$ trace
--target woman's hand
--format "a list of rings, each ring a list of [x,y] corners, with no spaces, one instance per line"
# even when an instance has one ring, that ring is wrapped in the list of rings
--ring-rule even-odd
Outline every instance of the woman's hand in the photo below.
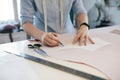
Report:
[[[88,34],[88,27],[86,25],[82,25],[79,29],[76,36],[75,37],[72,43],[75,44],[78,40],[81,46],[82,45],[87,45],[88,41],[90,41],[93,45],[94,43],[94,42]]]
[[[44,39],[43,42],[44,45],[52,47],[57,46],[58,46],[60,41],[57,33],[51,32],[49,33],[45,33]]]

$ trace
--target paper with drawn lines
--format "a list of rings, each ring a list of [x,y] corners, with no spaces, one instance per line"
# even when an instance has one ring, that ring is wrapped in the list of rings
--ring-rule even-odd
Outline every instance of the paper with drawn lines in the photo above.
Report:
[[[90,44],[92,43],[88,42],[87,46],[80,46],[79,43],[77,43],[73,45],[72,42],[75,35],[76,34],[72,34],[70,35],[66,34],[66,35],[61,36],[61,41],[64,45],[64,47],[59,47],[59,49],[70,49],[79,48],[91,51],[94,51],[105,46],[109,44],[111,44],[111,43],[104,40],[100,38],[96,37],[92,37],[93,41],[94,39],[95,44]]]

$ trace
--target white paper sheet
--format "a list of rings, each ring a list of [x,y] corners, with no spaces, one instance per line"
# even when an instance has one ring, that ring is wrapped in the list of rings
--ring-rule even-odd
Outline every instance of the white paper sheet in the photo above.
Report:
[[[91,38],[94,40],[95,44],[88,43],[87,46],[80,46],[79,43],[74,44],[76,45],[70,44],[72,43],[68,41],[64,42],[64,47],[60,47],[59,49],[69,49],[73,48],[71,49],[77,48],[86,49],[84,50],[94,51],[105,46],[109,44],[112,44],[108,42],[96,37],[93,37],[95,38]]]

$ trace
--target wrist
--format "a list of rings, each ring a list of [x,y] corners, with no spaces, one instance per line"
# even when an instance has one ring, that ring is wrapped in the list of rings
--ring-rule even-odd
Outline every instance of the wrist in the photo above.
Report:
[[[80,27],[83,25],[87,26],[89,30],[90,28],[90,26],[86,23],[82,23],[81,22]]]
[[[40,40],[42,44],[44,44],[44,40],[46,35],[46,33],[44,33],[40,36]]]

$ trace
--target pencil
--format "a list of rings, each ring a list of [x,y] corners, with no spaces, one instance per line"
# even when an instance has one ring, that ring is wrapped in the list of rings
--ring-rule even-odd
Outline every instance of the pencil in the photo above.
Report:
[[[58,43],[62,46],[64,46],[62,42],[60,42]]]

